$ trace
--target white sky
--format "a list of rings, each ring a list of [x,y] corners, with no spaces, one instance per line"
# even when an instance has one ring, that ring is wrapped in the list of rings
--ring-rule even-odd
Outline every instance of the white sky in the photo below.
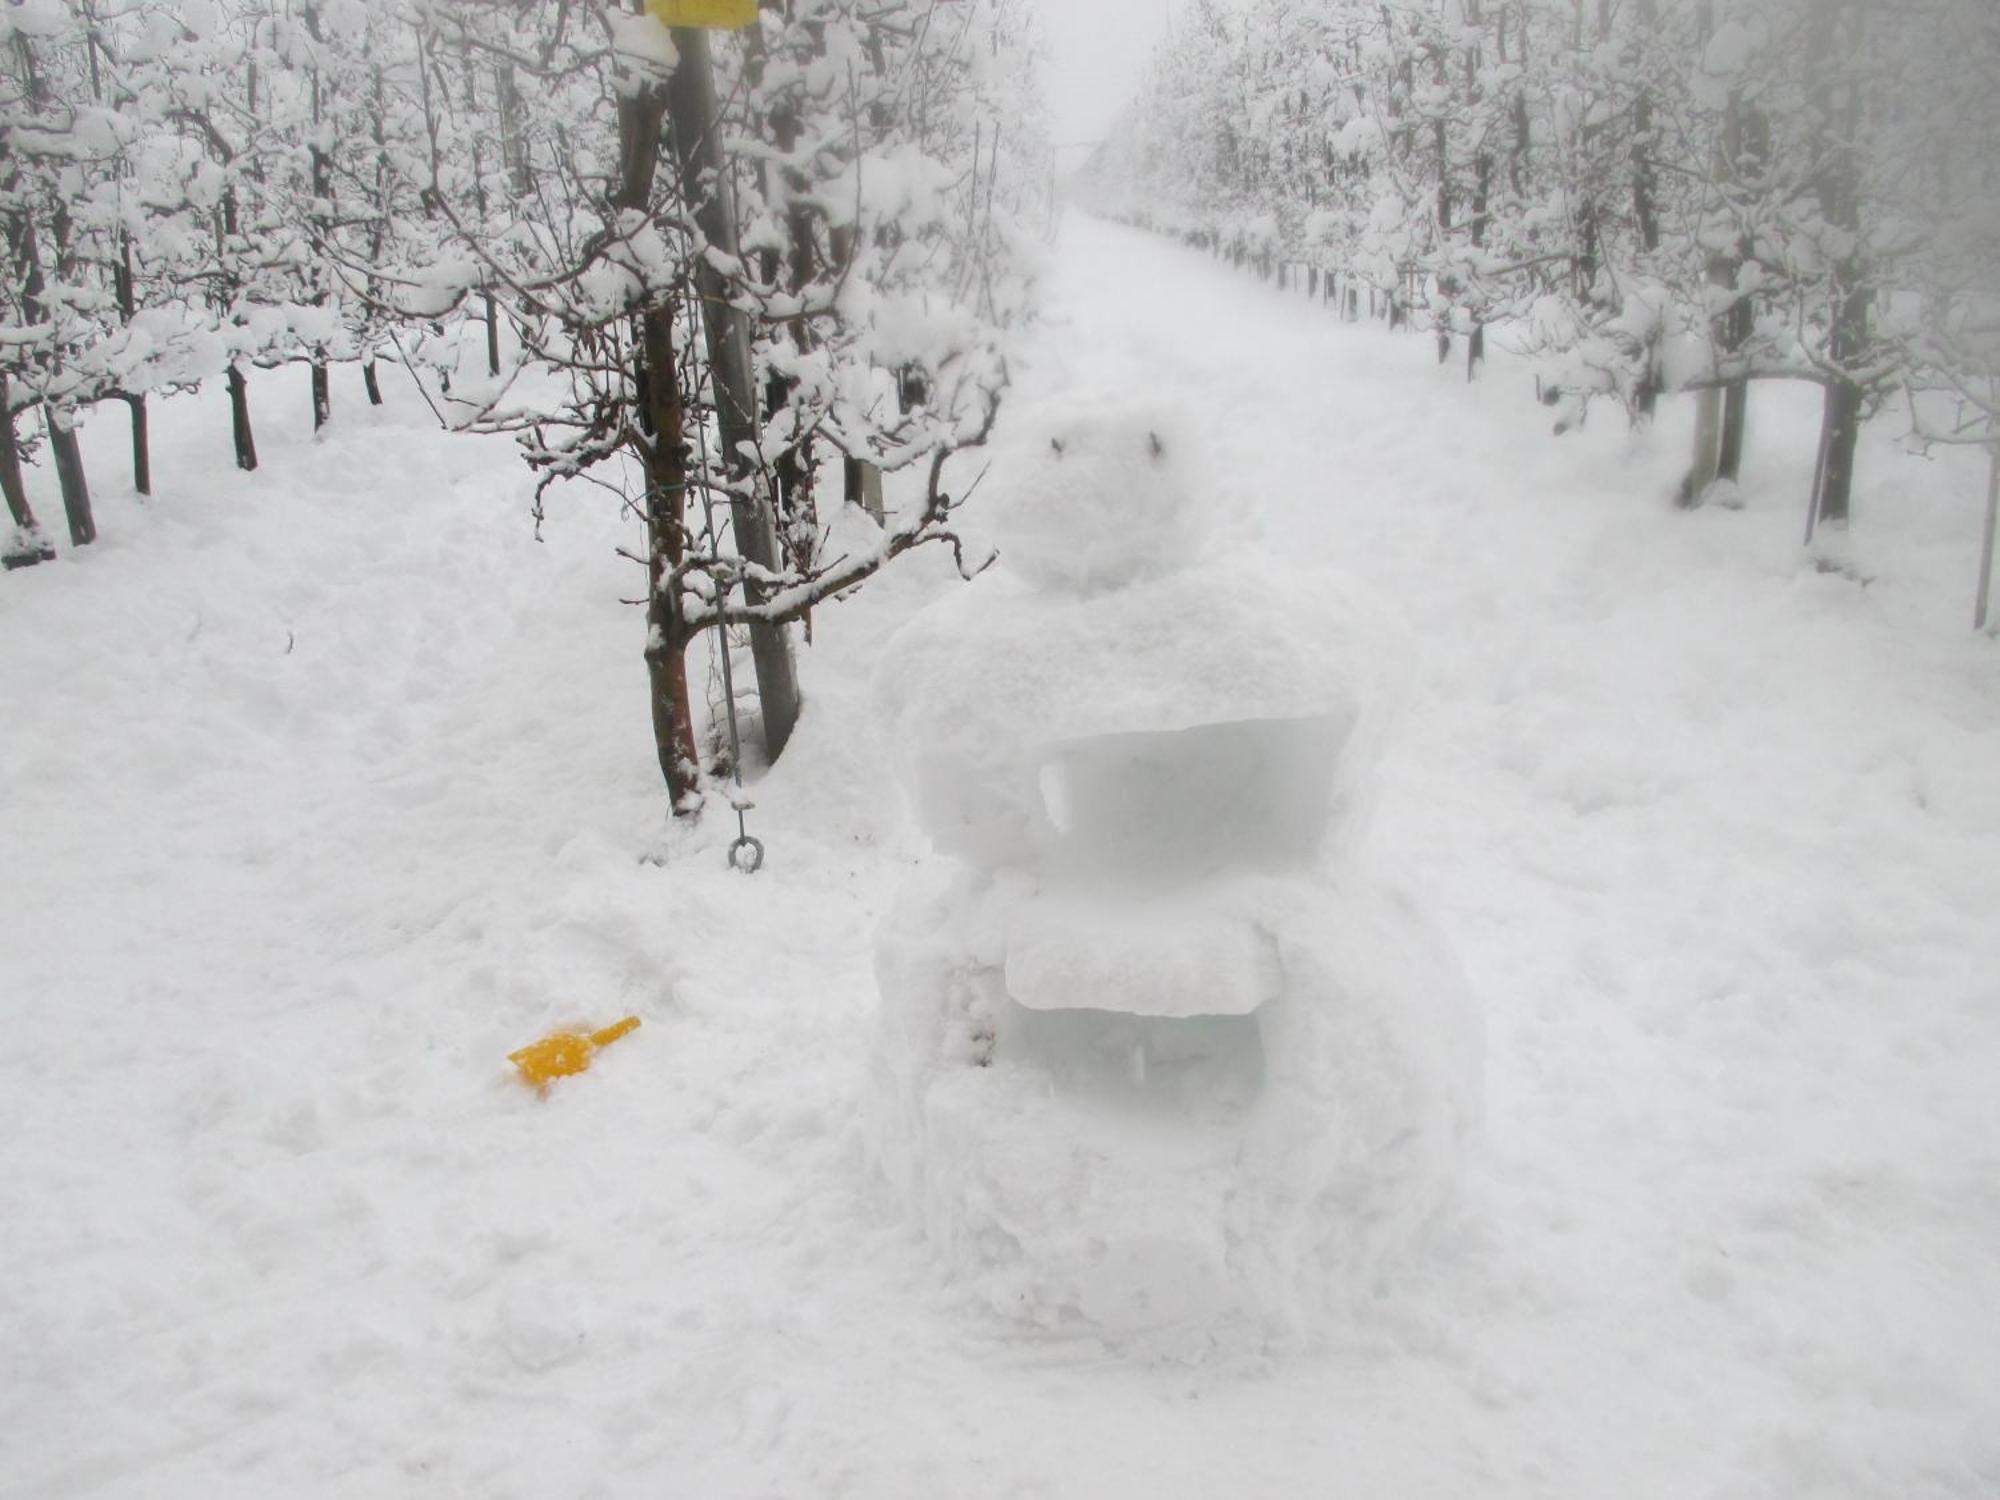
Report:
[[[1055,140],[1062,145],[1093,141],[1102,135],[1132,96],[1155,44],[1167,31],[1170,0],[1039,0],[1052,53],[1045,80]],[[1065,152],[1065,160],[1082,154]]]

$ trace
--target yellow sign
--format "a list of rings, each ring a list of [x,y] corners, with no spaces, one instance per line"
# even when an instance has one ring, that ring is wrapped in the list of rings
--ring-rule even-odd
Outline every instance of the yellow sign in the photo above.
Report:
[[[737,29],[755,25],[757,20],[757,0],[646,0],[646,11],[670,27],[689,27],[711,29]]]

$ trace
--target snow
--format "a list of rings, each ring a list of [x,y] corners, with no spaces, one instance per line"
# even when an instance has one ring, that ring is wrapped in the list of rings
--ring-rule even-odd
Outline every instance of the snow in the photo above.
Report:
[[[1041,900],[1013,912],[1003,943],[1004,993],[1024,1009],[1047,1012],[1083,1008],[1119,1014],[1181,1019],[1250,1015],[1275,998],[1277,975],[1251,922],[1223,919],[1203,901],[1170,898],[1117,902],[1056,885],[1061,901]]]
[[[1381,921],[1348,808],[1371,768],[1380,671],[1401,641],[1355,601],[1360,586],[1326,571],[1295,578],[1283,559],[1233,549],[1213,523],[1217,488],[1199,460],[1206,433],[1187,415],[1133,400],[1065,400],[1016,420],[996,495],[1001,567],[916,618],[887,645],[879,670],[888,724],[920,826],[936,850],[876,939],[882,997],[876,1153],[956,1281],[1038,1328],[1099,1331],[1117,1346],[1196,1351],[1297,1342],[1309,1314],[1398,1254],[1447,1199],[1478,1098],[1479,1021],[1443,939],[1404,902],[1405,921]]]
[[[1102,1337],[1118,1353],[1210,1358],[1300,1346],[1336,1310],[1369,1300],[1382,1269],[1404,1255],[1450,1197],[1478,1098],[1479,1024],[1445,941],[1403,896],[1360,867],[1332,878],[1246,877],[1197,883],[1160,902],[1119,904],[1116,888],[1037,881],[1018,872],[916,875],[877,941],[883,1005],[875,1100],[875,1152],[958,1286],[1032,1328]]]
[[[1202,463],[1203,428],[1169,405],[1084,398],[1060,415],[1024,411],[994,452],[998,480],[988,509],[1000,566],[913,619],[891,642],[877,671],[881,717],[921,823],[943,852],[1005,856],[1011,846],[1054,841],[1065,788],[1092,791],[1101,816],[1123,823],[1065,843],[1129,844],[1128,860],[1181,862],[1145,797],[1208,808],[1175,825],[1197,844],[1229,837],[1227,823],[1279,839],[1273,820],[1316,846],[1328,807],[1355,823],[1379,741],[1402,696],[1394,677],[1408,657],[1406,632],[1362,584],[1293,568],[1230,539],[1212,516],[1219,490]],[[1109,798],[1118,785],[1134,788],[1135,805],[1121,812]]]
[[[614,53],[629,65],[636,64],[635,73],[651,72],[660,75],[670,74],[679,61],[670,30],[651,13],[637,15],[614,13],[608,19]]]
[[[749,815],[772,860],[751,880],[722,867],[730,820],[666,831],[643,707],[640,624],[611,506],[572,491],[534,542],[509,446],[435,432],[395,370],[380,414],[341,370],[334,427],[311,443],[303,370],[256,378],[260,473],[234,474],[219,398],[157,404],[156,502],[124,496],[113,414],[85,426],[105,540],[87,554],[0,578],[0,1327],[0,1496],[62,1496],[1369,1496],[1986,1497],[2000,1487],[2000,920],[2000,657],[1965,630],[1982,480],[1969,456],[1913,462],[1884,423],[1864,445],[1848,578],[1800,558],[1815,392],[1758,390],[1742,510],[1670,510],[1691,416],[1676,402],[1637,440],[1602,419],[1558,443],[1506,358],[1468,390],[1424,340],[1354,326],[1137,234],[1071,221],[1052,270],[1052,314],[1015,369],[1023,391],[1140,385],[1202,411],[1226,532],[1245,548],[1358,577],[1407,618],[1416,642],[1405,719],[1376,762],[1370,858],[1402,868],[1456,951],[1487,1020],[1486,1113],[1450,1220],[1276,1353],[1219,1358],[1022,1330],[901,1219],[867,1170],[861,1117],[876,1021],[871,937],[906,877],[936,859],[901,807],[868,685],[889,636],[953,584],[947,559],[913,560],[815,621],[806,718]],[[505,1053],[561,1023],[646,1022],[544,1103],[504,1076]],[[1135,1245],[1177,1183],[1130,1199]],[[1205,1296],[1199,1261],[1178,1284],[1192,1313]],[[1008,488],[998,463],[966,515]]]

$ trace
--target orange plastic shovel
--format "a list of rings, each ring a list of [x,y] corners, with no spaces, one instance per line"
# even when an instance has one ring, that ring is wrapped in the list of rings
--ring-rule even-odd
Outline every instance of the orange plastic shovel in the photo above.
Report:
[[[524,1080],[546,1094],[553,1080],[583,1072],[590,1066],[594,1053],[639,1027],[640,1018],[629,1016],[595,1033],[563,1031],[551,1034],[509,1055]]]

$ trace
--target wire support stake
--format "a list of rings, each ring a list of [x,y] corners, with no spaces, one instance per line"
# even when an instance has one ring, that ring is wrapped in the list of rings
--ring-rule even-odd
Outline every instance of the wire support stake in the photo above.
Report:
[[[763,867],[766,855],[765,844],[748,832],[746,814],[755,805],[747,797],[742,777],[742,746],[733,677],[733,669],[726,613],[727,600],[741,568],[725,570],[717,598],[717,630],[734,793],[729,800],[738,822],[738,837],[727,847],[728,866],[742,874],[754,874]],[[700,490],[710,556],[719,555],[713,495],[709,486],[703,483]],[[696,437],[703,474],[709,471],[709,452],[706,440],[706,419],[695,406]]]

